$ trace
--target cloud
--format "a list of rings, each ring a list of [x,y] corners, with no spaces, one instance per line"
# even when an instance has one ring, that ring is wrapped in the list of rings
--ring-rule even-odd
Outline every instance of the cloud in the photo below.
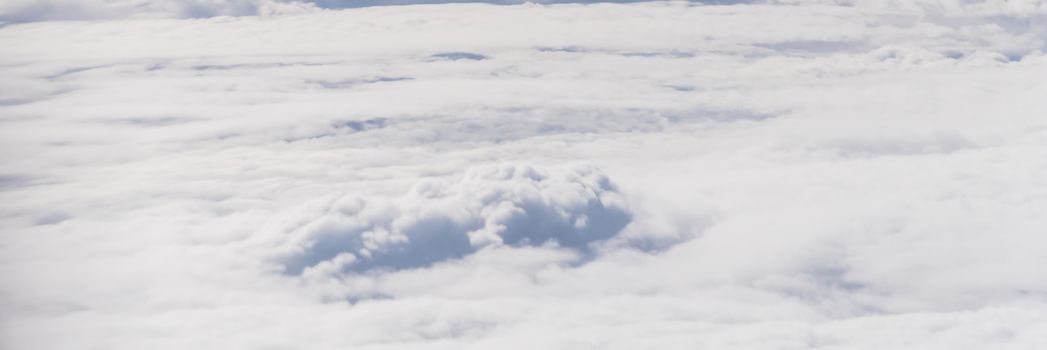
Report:
[[[302,13],[320,10],[313,4],[301,1],[259,0],[9,0],[0,5],[0,22],[12,22],[16,23],[57,20],[89,20],[135,18],[205,18],[219,16],[240,16]]]
[[[25,21],[52,16],[95,20],[7,24],[0,36],[0,268],[0,349],[280,348],[639,348],[694,349],[1040,348],[1047,323],[1044,240],[1047,176],[1044,111],[1047,24],[1037,2],[948,3],[939,1],[706,5],[672,2],[500,6],[467,4],[315,10],[292,16],[265,16],[261,2],[193,2],[99,1],[22,16]]]
[[[286,272],[296,274],[318,268],[362,272],[377,269],[399,269],[423,267],[451,259],[461,258],[488,247],[503,246],[557,246],[584,252],[590,251],[590,244],[613,237],[629,223],[631,216],[623,198],[605,175],[593,168],[575,168],[549,173],[529,166],[505,166],[470,170],[460,182],[450,185],[428,182],[417,185],[410,194],[399,199],[390,205],[374,204],[358,199],[342,199],[334,203],[327,214],[303,227],[300,234],[305,241],[304,250],[285,259]]]
[[[433,55],[432,57],[439,59],[455,61],[456,60],[482,60],[488,58],[481,54],[465,52],[447,52],[445,53],[438,53]]]
[[[515,0],[75,0],[9,0],[0,5],[0,23],[17,23],[60,20],[86,20],[144,18],[208,18],[220,16],[265,16],[309,13],[327,9],[357,8],[375,6],[463,3],[480,3],[535,6],[543,4],[595,3],[599,4],[647,2],[651,0],[541,0],[537,1]],[[697,6],[772,4],[857,7],[869,9],[899,11],[935,15],[971,15],[990,16],[1003,15],[1020,17],[1003,24],[1007,27],[1019,27],[1030,23],[1025,17],[1042,16],[1047,9],[1047,3],[1042,0],[1031,0],[1000,2],[990,1],[964,2],[960,1],[918,0],[896,1],[850,0],[846,1],[832,0],[712,0],[708,1],[683,1],[679,3]],[[824,45],[814,41],[799,41],[798,45],[810,48]]]

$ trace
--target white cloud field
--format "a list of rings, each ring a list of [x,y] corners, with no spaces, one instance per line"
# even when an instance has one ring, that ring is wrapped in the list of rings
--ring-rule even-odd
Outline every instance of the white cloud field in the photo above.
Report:
[[[0,251],[0,349],[1047,349],[1047,95],[1047,3],[1036,1],[947,2],[939,1],[770,2],[727,4],[648,2],[617,4],[438,4],[337,9],[333,1],[6,1],[0,10]]]

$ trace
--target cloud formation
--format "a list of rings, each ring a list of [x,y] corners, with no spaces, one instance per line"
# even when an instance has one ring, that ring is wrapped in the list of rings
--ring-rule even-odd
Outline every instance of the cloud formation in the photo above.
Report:
[[[293,16],[255,16],[259,2],[206,2],[197,19],[179,2],[101,1],[95,21],[47,21],[4,25],[0,34],[0,282],[0,348],[7,349],[361,348],[694,349],[1042,348],[1047,322],[1044,239],[1047,205],[1047,99],[1046,21],[1039,2],[804,2],[712,6],[673,2],[497,6],[465,4],[309,11]]]
[[[305,241],[304,250],[294,254],[284,262],[287,273],[300,274],[307,269],[329,269],[362,272],[374,269],[402,269],[424,267],[443,261],[462,257],[491,246],[557,246],[585,252],[590,250],[589,244],[613,237],[629,223],[631,216],[621,196],[605,175],[593,168],[576,168],[550,173],[526,166],[505,166],[470,170],[461,181],[452,185],[424,182],[391,205],[374,204],[358,199],[342,199],[334,202],[328,213],[300,229]]]
[[[0,5],[0,22],[29,22],[59,20],[92,20],[138,18],[205,18],[219,16],[242,16],[265,15],[296,14],[316,11],[321,9],[314,4],[306,1],[258,0],[9,0]]]
[[[577,3],[624,3],[645,2],[650,0],[418,0],[8,0],[0,5],[0,23],[17,23],[60,20],[85,20],[167,18],[208,18],[222,16],[267,16],[312,13],[327,9],[337,9],[376,6],[463,3],[484,3],[504,5],[527,5]],[[846,1],[810,0],[708,0],[704,1],[678,1],[692,6],[765,4],[850,6],[871,9],[911,12],[935,15],[1006,15],[1022,17],[1047,11],[1047,3],[1043,0],[1027,0],[1002,2],[992,1],[917,0],[903,1],[851,0]],[[1022,25],[1020,20],[1016,25]]]

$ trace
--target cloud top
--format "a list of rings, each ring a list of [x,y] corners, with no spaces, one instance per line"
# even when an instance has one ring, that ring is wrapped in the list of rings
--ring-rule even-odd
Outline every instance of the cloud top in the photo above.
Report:
[[[311,270],[333,272],[366,272],[372,270],[405,269],[429,266],[442,261],[459,258],[492,246],[556,246],[584,253],[590,251],[590,244],[613,237],[631,221],[632,216],[622,196],[606,175],[593,167],[575,167],[547,170],[528,166],[505,165],[472,169],[457,184],[429,181],[418,184],[410,193],[387,203],[351,198],[337,200],[324,215],[299,230],[302,248],[283,262],[288,274],[301,274]]]

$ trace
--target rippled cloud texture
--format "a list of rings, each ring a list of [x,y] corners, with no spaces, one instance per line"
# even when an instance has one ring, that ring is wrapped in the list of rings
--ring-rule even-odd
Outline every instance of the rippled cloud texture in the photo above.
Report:
[[[283,1],[4,1],[0,34],[0,333],[2,349],[885,349],[1047,349],[1047,40],[1047,8],[1043,2],[874,1],[765,3],[722,6],[680,3],[521,5],[455,4],[334,10],[330,4]]]

